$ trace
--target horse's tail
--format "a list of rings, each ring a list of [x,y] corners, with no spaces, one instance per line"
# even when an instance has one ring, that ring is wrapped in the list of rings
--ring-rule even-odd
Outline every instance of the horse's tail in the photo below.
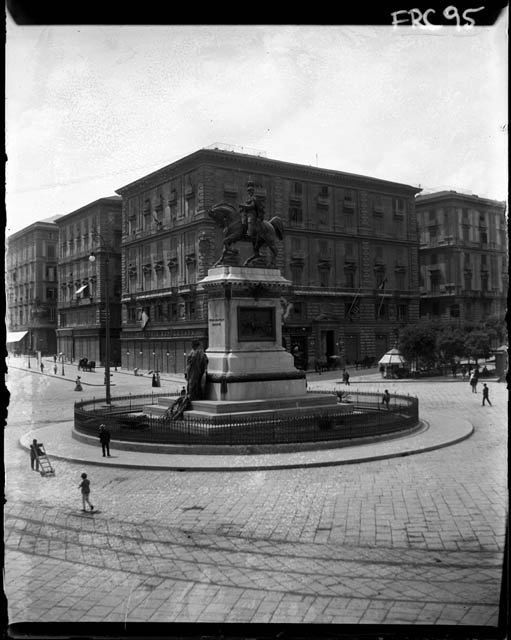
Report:
[[[269,220],[270,224],[272,225],[275,230],[277,237],[279,240],[283,240],[283,224],[282,220],[279,216],[275,216]]]

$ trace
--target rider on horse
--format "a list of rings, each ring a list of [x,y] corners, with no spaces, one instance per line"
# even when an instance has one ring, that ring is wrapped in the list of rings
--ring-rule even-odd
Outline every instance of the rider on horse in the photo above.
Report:
[[[250,180],[247,184],[247,190],[248,196],[245,203],[239,205],[241,216],[241,222],[246,230],[245,232],[248,237],[253,240],[255,239],[260,227],[260,223],[264,218],[264,204],[254,196],[254,183]]]

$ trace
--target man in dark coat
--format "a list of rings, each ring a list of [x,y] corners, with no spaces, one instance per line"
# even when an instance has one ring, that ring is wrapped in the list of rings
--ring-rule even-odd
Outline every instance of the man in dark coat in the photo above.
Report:
[[[109,444],[110,440],[110,432],[103,423],[100,427],[99,437],[101,444],[103,457],[105,457],[105,453],[110,458]]]
[[[202,399],[203,395],[204,383],[203,376],[205,376],[208,360],[207,356],[202,348],[201,342],[195,339],[192,343],[192,349],[188,355],[185,373],[185,377],[187,381],[187,396],[190,401]]]

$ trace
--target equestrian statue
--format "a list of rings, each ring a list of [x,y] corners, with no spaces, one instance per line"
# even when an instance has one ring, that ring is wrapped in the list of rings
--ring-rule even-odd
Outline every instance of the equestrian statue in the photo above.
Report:
[[[214,266],[227,263],[229,259],[238,255],[238,251],[232,247],[237,241],[248,241],[252,243],[253,253],[242,265],[247,266],[256,261],[260,262],[262,258],[260,254],[260,249],[265,246],[270,249],[270,260],[267,266],[272,267],[276,266],[277,248],[277,241],[283,239],[283,223],[281,217],[275,216],[268,221],[264,219],[265,212],[264,205],[254,194],[254,182],[247,182],[247,201],[239,206],[239,210],[229,203],[217,203],[208,211],[209,216],[223,229],[223,250],[221,255]]]

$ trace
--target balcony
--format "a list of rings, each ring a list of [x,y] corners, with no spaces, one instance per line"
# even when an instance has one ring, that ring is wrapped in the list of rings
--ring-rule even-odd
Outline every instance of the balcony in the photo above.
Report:
[[[383,215],[385,210],[383,204],[379,203],[373,203],[373,213]]]
[[[356,204],[354,201],[345,199],[343,201],[343,209],[345,210],[352,211],[355,209],[356,205]]]

